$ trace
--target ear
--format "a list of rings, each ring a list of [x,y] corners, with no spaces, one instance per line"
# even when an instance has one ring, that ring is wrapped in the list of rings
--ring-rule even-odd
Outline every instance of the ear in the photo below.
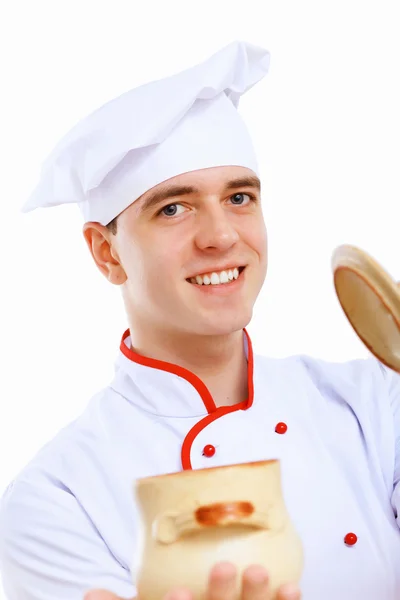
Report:
[[[127,277],[118,256],[115,248],[116,242],[116,237],[107,228],[99,223],[93,222],[84,223],[83,230],[83,234],[88,247],[93,259],[101,273],[114,285],[120,285],[126,282]]]

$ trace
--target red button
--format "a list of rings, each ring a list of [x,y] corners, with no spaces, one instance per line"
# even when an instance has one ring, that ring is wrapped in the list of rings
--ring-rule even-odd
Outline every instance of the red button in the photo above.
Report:
[[[203,450],[203,456],[210,457],[212,457],[215,453],[216,450],[214,446],[210,444],[209,444],[205,446]]]
[[[280,422],[276,425],[275,430],[275,432],[279,434],[283,434],[286,433],[287,429],[287,427],[286,423],[282,422]]]
[[[345,544],[349,546],[352,546],[356,544],[358,539],[356,534],[349,532],[351,533],[347,533],[344,539]]]

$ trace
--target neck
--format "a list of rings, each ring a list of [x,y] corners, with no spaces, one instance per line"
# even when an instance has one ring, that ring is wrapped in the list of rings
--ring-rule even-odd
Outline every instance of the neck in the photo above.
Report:
[[[198,335],[165,331],[149,331],[145,332],[131,325],[130,330],[132,347],[135,351],[143,356],[175,364],[180,366],[192,372],[200,378],[209,390],[217,407],[234,405],[247,399],[248,395],[247,361],[243,344],[243,330],[237,331],[226,335],[214,336]]]

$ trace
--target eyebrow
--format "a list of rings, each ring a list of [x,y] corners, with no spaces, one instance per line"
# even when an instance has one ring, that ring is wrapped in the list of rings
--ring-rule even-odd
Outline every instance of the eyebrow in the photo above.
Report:
[[[140,208],[140,212],[146,212],[160,204],[166,200],[201,192],[202,191],[193,186],[166,185],[147,197],[143,202]],[[253,188],[260,191],[261,185],[259,178],[255,176],[246,176],[227,181],[224,187],[224,192],[241,188]]]

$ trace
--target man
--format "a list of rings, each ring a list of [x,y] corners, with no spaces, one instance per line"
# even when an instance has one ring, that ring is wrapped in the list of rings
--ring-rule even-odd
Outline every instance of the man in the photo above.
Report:
[[[133,597],[137,592],[130,572],[136,545],[138,515],[133,501],[132,482],[137,478],[176,471],[274,458],[280,458],[285,502],[305,548],[305,566],[300,588],[306,600],[396,599],[400,594],[400,534],[396,517],[400,502],[400,389],[398,377],[374,360],[332,364],[302,356],[279,360],[254,356],[246,328],[267,270],[267,245],[256,160],[249,135],[237,111],[240,96],[267,73],[270,57],[264,50],[238,42],[225,48],[200,65],[172,77],[138,88],[111,102],[83,121],[60,143],[46,165],[40,183],[26,208],[78,202],[85,220],[84,235],[95,264],[110,283],[121,286],[129,326],[122,339],[113,382],[93,398],[84,414],[44,447],[7,490],[1,506],[1,557],[3,584],[9,600],[79,600],[91,589],[109,590],[90,594],[88,598]],[[233,565],[221,563],[210,574],[209,600],[233,600],[236,574]],[[257,565],[250,565],[242,580],[242,600],[268,599],[268,574]],[[190,590],[172,590],[168,600],[190,600]],[[297,589],[290,587],[280,592],[280,600],[300,597]]]

